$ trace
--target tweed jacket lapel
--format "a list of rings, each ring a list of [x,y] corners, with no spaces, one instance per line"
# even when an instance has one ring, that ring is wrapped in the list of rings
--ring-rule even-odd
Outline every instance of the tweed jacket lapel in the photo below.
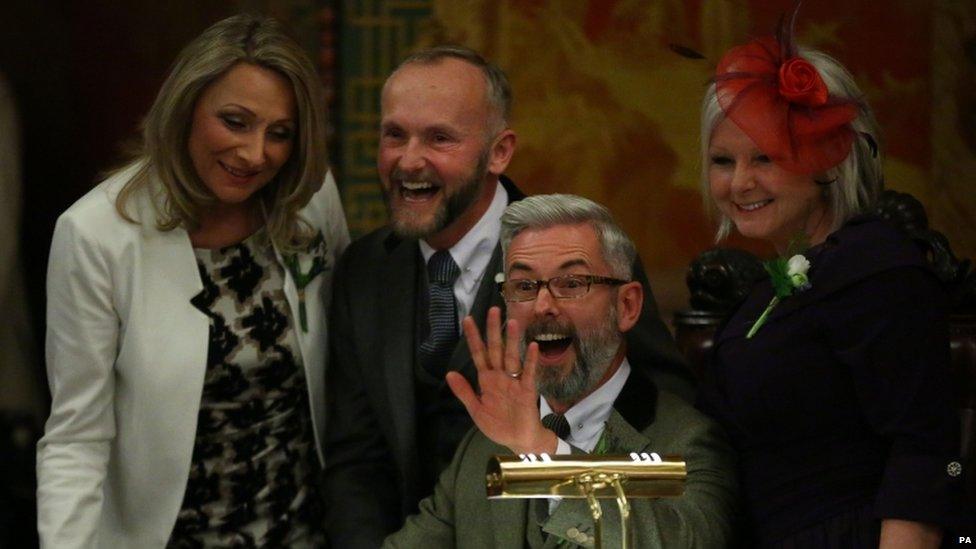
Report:
[[[545,547],[557,547],[562,540],[579,543],[569,538],[569,532],[574,531],[587,535],[592,539],[594,532],[594,525],[584,499],[565,499],[545,523],[543,529],[549,535]],[[652,450],[652,441],[626,421],[618,410],[614,408],[607,422],[603,436],[608,440],[609,454],[622,454]],[[605,522],[603,530],[604,545],[608,547],[617,547],[620,543],[620,532]],[[615,503],[611,500],[601,500],[605,517],[618,514]]]
[[[645,451],[652,448],[654,442],[642,432],[653,423],[657,406],[658,390],[644,369],[632,368],[630,375],[614,403],[614,407],[608,419],[602,436],[606,441],[609,454],[620,454]],[[574,530],[593,537],[593,523],[583,499],[568,499],[563,501],[545,523],[543,530],[549,534],[545,547],[557,547],[562,539],[569,541],[569,531]],[[604,527],[604,541],[619,539],[619,533]],[[604,503],[604,513],[616,513],[615,505]],[[612,540],[607,546],[612,547],[617,546]]]

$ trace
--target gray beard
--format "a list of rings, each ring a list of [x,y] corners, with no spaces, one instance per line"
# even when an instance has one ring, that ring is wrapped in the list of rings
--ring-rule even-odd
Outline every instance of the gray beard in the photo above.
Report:
[[[403,214],[395,211],[389,193],[398,192],[395,188],[383,193],[383,197],[386,204],[394,234],[404,239],[421,239],[433,236],[442,231],[466,212],[476,201],[482,190],[487,172],[490,150],[486,148],[480,156],[474,171],[469,178],[461,182],[456,192],[446,198],[435,213],[433,219],[425,225],[419,225],[411,223],[412,219],[403,219]]]
[[[564,375],[555,368],[537,368],[536,379],[537,392],[548,400],[570,405],[575,403],[595,388],[605,375],[619,349],[622,342],[622,334],[618,331],[616,321],[616,306],[612,303],[607,317],[600,327],[590,332],[577,333],[573,343],[576,358],[568,373]],[[523,361],[528,344],[527,338],[523,335],[521,346]]]

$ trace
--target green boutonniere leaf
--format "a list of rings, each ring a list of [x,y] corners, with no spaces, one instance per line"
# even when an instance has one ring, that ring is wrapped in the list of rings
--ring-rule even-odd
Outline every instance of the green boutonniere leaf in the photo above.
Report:
[[[594,454],[600,455],[607,454],[610,449],[610,441],[607,432],[607,428],[605,424],[604,430],[601,434],[592,452]]]
[[[764,262],[763,266],[769,275],[776,296],[781,299],[791,295],[793,291],[793,286],[787,271],[787,260],[784,258],[778,258]]]
[[[746,335],[747,339],[752,338],[766,321],[770,313],[780,301],[796,293],[810,288],[807,272],[810,266],[810,261],[797,249],[805,249],[808,242],[806,235],[800,235],[791,240],[787,248],[788,255],[763,262],[763,267],[770,276],[771,285],[774,291],[774,296],[761,315],[754,323]]]
[[[305,289],[313,279],[327,270],[325,257],[327,249],[323,234],[320,230],[310,243],[306,252],[283,255],[283,260],[296,286],[299,299],[299,321],[302,331],[308,333],[308,325],[305,301]],[[311,264],[306,272],[302,268],[300,259],[302,255],[311,257]]]

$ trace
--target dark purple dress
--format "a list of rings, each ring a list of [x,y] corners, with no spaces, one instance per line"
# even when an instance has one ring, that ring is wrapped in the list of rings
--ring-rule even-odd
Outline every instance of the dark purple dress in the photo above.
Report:
[[[702,390],[700,406],[725,427],[739,455],[747,546],[778,547],[877,547],[881,518],[897,518],[940,524],[952,523],[958,518],[960,481],[958,474],[959,425],[948,383],[947,297],[918,250],[887,223],[869,216],[852,220],[808,253],[811,288],[782,300],[752,340],[744,336],[774,295],[769,280],[760,282],[716,336],[714,352]]]

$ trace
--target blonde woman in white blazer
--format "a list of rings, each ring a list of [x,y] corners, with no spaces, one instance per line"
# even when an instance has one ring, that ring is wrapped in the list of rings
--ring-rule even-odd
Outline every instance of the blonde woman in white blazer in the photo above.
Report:
[[[42,547],[174,547],[234,544],[304,547],[317,545],[315,470],[321,467],[327,334],[326,318],[333,268],[349,238],[335,183],[326,171],[324,97],[313,67],[303,52],[272,19],[238,15],[210,27],[181,53],[144,122],[142,155],[84,196],[59,218],[52,245],[49,270],[46,354],[53,408],[38,448],[38,525]]]

